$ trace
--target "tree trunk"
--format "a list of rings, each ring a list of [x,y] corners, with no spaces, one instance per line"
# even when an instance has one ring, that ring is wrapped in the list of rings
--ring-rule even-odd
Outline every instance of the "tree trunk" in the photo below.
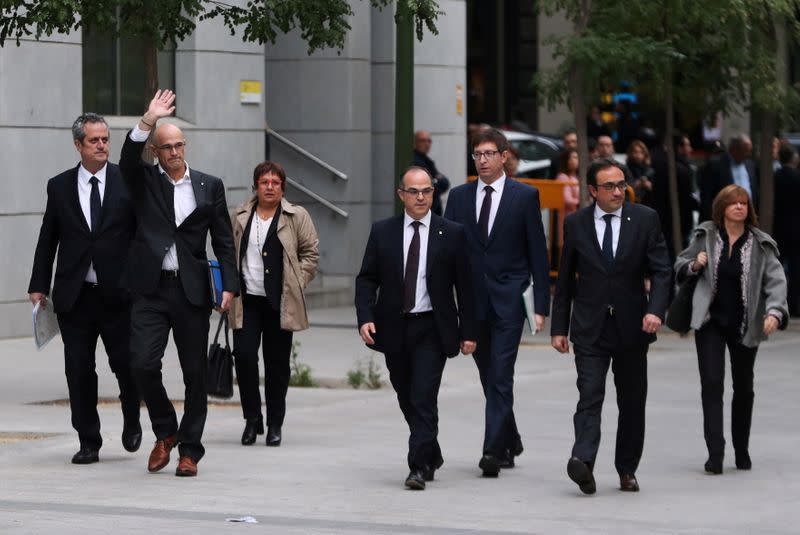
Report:
[[[668,180],[671,220],[672,244],[676,256],[683,250],[683,239],[681,231],[680,210],[680,204],[678,192],[677,175],[675,153],[675,149],[673,141],[674,131],[674,107],[672,85],[673,80],[671,67],[667,67],[665,89],[665,107],[666,113],[665,144],[667,157],[668,173]]]
[[[406,2],[398,2],[396,10],[395,73],[394,148],[394,160],[395,182],[399,181],[402,173],[413,161],[414,101],[414,32],[413,21]],[[396,214],[403,213],[403,205],[392,188],[395,210]]]
[[[772,151],[772,144],[777,128],[777,118],[775,113],[761,109],[759,115],[759,128],[760,132],[759,149],[759,197],[758,216],[760,228],[771,235],[773,228],[775,196]]]
[[[588,191],[586,179],[589,162],[587,127],[586,117],[587,117],[584,93],[584,80],[582,70],[572,62],[568,72],[568,84],[574,121],[578,143],[579,174],[581,206],[585,206],[591,203],[592,199]],[[575,33],[579,36],[585,33],[590,19],[592,0],[580,0],[580,11],[575,22]]]
[[[151,38],[146,41],[144,49],[145,82],[143,100],[143,112],[146,111],[149,103],[158,89],[158,67],[157,58],[158,50],[154,40]],[[145,161],[151,161],[155,159],[155,154],[151,151],[149,143],[145,145],[142,156]],[[150,135],[152,140],[154,132],[153,128]]]

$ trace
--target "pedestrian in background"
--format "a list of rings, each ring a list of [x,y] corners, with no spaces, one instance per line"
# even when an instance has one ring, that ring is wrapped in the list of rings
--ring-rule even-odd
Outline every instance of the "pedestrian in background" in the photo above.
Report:
[[[421,167],[427,170],[433,179],[435,191],[433,199],[432,212],[441,216],[443,212],[443,206],[441,196],[449,190],[450,186],[450,181],[446,176],[439,172],[434,162],[428,155],[432,146],[432,137],[430,132],[422,130],[415,132],[414,143],[414,155],[412,165]]]
[[[731,184],[720,190],[712,204],[712,220],[697,226],[690,245],[676,258],[675,271],[679,284],[691,277],[698,277],[692,301],[691,328],[695,329],[695,340],[701,383],[704,435],[708,451],[705,471],[714,474],[722,474],[725,444],[723,429],[723,394],[725,371],[725,347],[730,354],[733,395],[731,411],[731,436],[735,454],[735,464],[738,469],[749,470],[752,465],[749,453],[749,440],[754,396],[753,387],[754,366],[759,344],[778,329],[787,326],[786,281],[774,239],[758,228],[757,215],[747,191],[741,186]]]
[[[241,440],[242,445],[251,445],[264,430],[259,382],[258,350],[261,345],[265,373],[264,394],[266,402],[267,446],[280,446],[286,410],[286,399],[290,377],[290,359],[294,332],[309,328],[303,291],[315,276],[319,257],[317,232],[306,209],[285,200],[286,174],[279,163],[265,161],[256,166],[253,173],[253,196],[235,209],[231,218],[241,290],[240,295],[234,299],[231,310],[236,371],[245,425]]]

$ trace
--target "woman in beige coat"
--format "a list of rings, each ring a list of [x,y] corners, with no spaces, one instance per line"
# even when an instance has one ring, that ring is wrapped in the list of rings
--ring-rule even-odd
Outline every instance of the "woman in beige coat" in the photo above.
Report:
[[[258,350],[261,344],[264,362],[267,427],[266,445],[279,446],[282,438],[281,429],[285,417],[286,399],[290,375],[290,360],[293,332],[309,328],[303,291],[315,275],[318,259],[318,238],[312,221],[306,209],[290,203],[284,199],[286,176],[281,165],[267,161],[256,166],[253,176],[254,196],[235,209],[232,215],[232,224],[241,283],[240,296],[235,299],[230,312],[234,331],[234,358],[243,412],[246,423],[241,440],[243,445],[251,445],[264,430],[259,387]]]

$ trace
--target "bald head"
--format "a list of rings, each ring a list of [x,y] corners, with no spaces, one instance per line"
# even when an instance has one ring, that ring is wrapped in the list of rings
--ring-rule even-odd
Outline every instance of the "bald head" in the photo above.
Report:
[[[185,159],[185,139],[180,128],[171,124],[163,124],[158,127],[155,132],[154,137],[153,149],[157,156],[159,163],[169,177],[176,181],[183,177],[186,170]]]
[[[432,143],[432,138],[430,132],[422,130],[418,130],[420,131],[415,132],[414,139],[414,149],[418,152],[423,154],[427,154],[430,150]]]

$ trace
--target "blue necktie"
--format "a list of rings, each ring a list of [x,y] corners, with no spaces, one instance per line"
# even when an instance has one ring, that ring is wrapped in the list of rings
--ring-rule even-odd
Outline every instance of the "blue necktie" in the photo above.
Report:
[[[614,215],[612,214],[605,214],[603,218],[606,224],[602,244],[602,255],[608,267],[612,266],[614,261],[613,242],[613,234],[611,222]]]
[[[97,232],[99,228],[101,213],[101,202],[98,184],[98,180],[94,175],[89,180],[91,184],[90,203],[90,210],[91,232]]]

